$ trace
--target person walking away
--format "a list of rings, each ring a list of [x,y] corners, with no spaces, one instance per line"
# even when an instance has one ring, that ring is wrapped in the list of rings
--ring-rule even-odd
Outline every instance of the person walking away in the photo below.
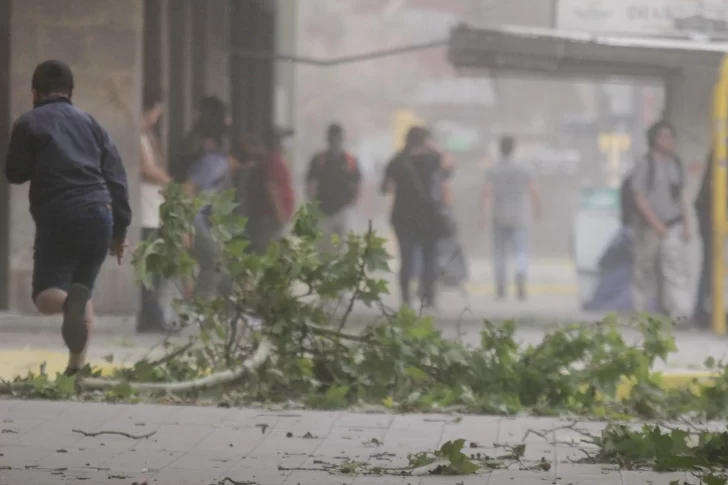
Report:
[[[70,67],[62,61],[50,60],[38,65],[33,74],[31,85],[34,108],[19,117],[13,127],[7,152],[5,171],[8,182],[19,185],[30,181],[30,211],[36,226],[33,258],[32,297],[38,310],[45,315],[63,314],[61,334],[70,353],[66,374],[73,375],[83,368],[94,317],[91,297],[99,271],[109,253],[121,264],[127,248],[126,234],[132,217],[129,201],[126,173],[116,146],[105,129],[90,115],[73,105],[74,77]]]
[[[410,287],[415,261],[415,250],[419,247],[421,251],[422,271],[420,281],[421,295],[423,307],[435,308],[436,301],[437,244],[443,236],[434,225],[433,209],[440,205],[448,203],[445,176],[446,164],[442,154],[428,146],[431,135],[425,127],[413,127],[407,135],[408,145],[406,149],[396,154],[387,166],[382,184],[382,192],[386,193],[395,192],[391,220],[399,247],[400,263],[399,283],[403,305],[411,305]]]
[[[245,163],[239,149],[229,155],[223,149],[227,129],[223,124],[202,126],[199,132],[201,139],[201,153],[190,169],[184,188],[185,193],[192,198],[202,194],[215,195],[233,188],[233,176]],[[199,212],[194,221],[195,234],[186,236],[185,244],[190,250],[190,254],[198,262],[199,270],[195,289],[187,288],[188,298],[193,291],[197,294],[208,297],[227,290],[230,282],[223,275],[219,275],[217,266],[221,253],[220,245],[213,237],[210,219],[212,207],[208,205]],[[239,147],[243,144],[235,142],[232,147]]]
[[[142,231],[142,239],[147,239],[154,236],[161,224],[160,217],[160,208],[165,199],[162,193],[165,186],[172,180],[166,170],[165,159],[156,130],[162,113],[162,90],[149,88],[143,94],[143,113],[142,122],[140,170],[142,179],[140,189],[140,220]],[[165,283],[160,278],[155,276],[153,282],[153,288],[149,289],[142,285],[141,306],[137,324],[137,332],[153,332],[166,330],[168,317],[162,302],[161,297]]]
[[[634,232],[634,260],[633,297],[636,312],[647,312],[649,299],[658,288],[659,306],[669,317],[676,318],[688,316],[689,296],[689,282],[686,255],[686,244],[689,240],[689,229],[683,197],[684,180],[682,163],[675,154],[675,130],[668,122],[660,121],[652,126],[647,133],[649,151],[644,160],[636,165],[631,181],[631,186],[638,211],[633,222]]]
[[[497,299],[506,298],[508,285],[507,264],[508,257],[512,252],[515,257],[515,270],[518,298],[524,301],[527,297],[527,281],[529,253],[529,224],[528,199],[530,199],[534,219],[540,219],[540,206],[539,195],[530,171],[526,166],[514,159],[516,143],[512,136],[504,136],[499,143],[500,159],[487,173],[482,198],[482,224],[484,228],[489,218],[492,218],[492,251]]]
[[[710,303],[712,295],[712,286],[711,282],[712,272],[712,230],[713,224],[712,213],[713,152],[708,155],[699,193],[694,203],[703,255],[700,273],[698,290],[692,317],[694,326],[706,329],[710,327],[711,310]]]
[[[307,195],[309,199],[318,203],[318,207],[322,214],[320,222],[320,227],[322,234],[322,251],[332,250],[332,237],[336,236],[343,241],[351,228],[352,210],[356,203],[360,193],[361,183],[361,175],[357,159],[344,150],[344,139],[345,135],[343,127],[337,123],[333,123],[327,129],[327,149],[313,157],[310,163],[306,180],[307,184]]]

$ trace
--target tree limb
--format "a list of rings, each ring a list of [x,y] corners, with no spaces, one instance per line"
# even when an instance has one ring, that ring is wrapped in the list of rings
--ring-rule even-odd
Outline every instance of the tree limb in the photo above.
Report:
[[[106,390],[123,385],[129,385],[132,391],[139,392],[166,393],[181,393],[206,389],[224,385],[242,378],[247,372],[258,369],[266,362],[270,355],[273,347],[272,343],[266,338],[264,338],[253,355],[242,364],[238,369],[222,371],[203,378],[187,381],[168,383],[151,383],[129,382],[118,380],[109,380],[97,378],[83,379],[83,388],[90,390]],[[32,383],[14,383],[12,388],[6,383],[0,383],[0,394],[8,394],[13,390],[17,391],[23,389],[32,388]]]

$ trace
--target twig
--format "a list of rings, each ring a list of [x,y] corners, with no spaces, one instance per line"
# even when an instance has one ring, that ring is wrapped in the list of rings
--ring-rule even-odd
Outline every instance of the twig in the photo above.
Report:
[[[311,324],[308,324],[309,329],[314,333],[321,336],[325,336],[336,337],[341,339],[354,341],[357,342],[366,342],[370,339],[367,336],[342,333],[335,330],[326,328]]]
[[[229,477],[225,477],[225,478],[218,482],[218,485],[226,485],[228,482],[232,485],[257,485],[257,482],[247,481],[236,481]]]
[[[96,437],[102,435],[116,435],[125,437],[136,440],[145,439],[149,438],[157,433],[157,431],[142,435],[134,435],[123,432],[117,431],[109,431],[89,432],[85,432],[81,430],[72,430],[73,433],[81,434],[86,437]]]
[[[170,383],[150,383],[128,382],[120,380],[109,380],[98,378],[83,379],[84,388],[91,390],[105,390],[127,384],[133,392],[166,393],[182,393],[207,389],[227,384],[240,379],[248,372],[258,369],[267,361],[273,348],[272,343],[265,337],[260,343],[254,355],[244,361],[240,368],[233,370],[225,370],[203,378],[186,381]],[[16,390],[33,388],[31,383],[18,383],[12,387]],[[0,382],[0,394],[6,394],[10,392],[10,388]]]
[[[354,304],[358,300],[361,293],[361,284],[366,275],[367,258],[371,250],[371,239],[373,236],[373,223],[371,218],[368,223],[368,230],[366,236],[366,244],[361,257],[361,262],[357,279],[357,285],[349,300],[349,302],[346,310],[342,316],[338,328],[338,333],[341,333],[353,310]]]
[[[149,364],[150,367],[157,367],[163,365],[185,353],[195,345],[194,341],[187,344],[157,360],[150,363]]]

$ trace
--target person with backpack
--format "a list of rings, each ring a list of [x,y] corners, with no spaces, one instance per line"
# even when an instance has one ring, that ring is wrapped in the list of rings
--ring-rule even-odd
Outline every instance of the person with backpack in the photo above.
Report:
[[[319,211],[324,215],[320,221],[320,229],[322,233],[322,250],[330,250],[333,235],[343,240],[351,228],[351,212],[360,194],[361,176],[357,159],[344,149],[344,129],[339,123],[332,123],[327,129],[327,149],[315,155],[311,160],[306,178],[307,186],[307,194],[309,199],[317,202]]]
[[[690,237],[685,203],[683,198],[684,178],[682,163],[675,153],[676,130],[667,121],[658,121],[647,131],[649,153],[635,167],[629,182],[635,210],[625,215],[630,218],[634,233],[633,303],[636,311],[641,312],[648,311],[648,305],[653,292],[657,293],[661,310],[672,318],[689,316],[689,278],[686,255],[686,245]]]

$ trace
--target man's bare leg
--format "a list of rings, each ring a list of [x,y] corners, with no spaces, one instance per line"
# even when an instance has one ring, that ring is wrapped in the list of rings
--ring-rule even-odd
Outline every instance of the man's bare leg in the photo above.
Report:
[[[86,354],[89,338],[93,325],[93,307],[90,301],[90,291],[86,286],[74,284],[68,292],[55,288],[45,290],[38,294],[35,299],[36,306],[40,312],[46,315],[64,314],[62,333],[65,342],[69,350],[69,362],[67,373],[74,373],[82,368],[85,363]]]

